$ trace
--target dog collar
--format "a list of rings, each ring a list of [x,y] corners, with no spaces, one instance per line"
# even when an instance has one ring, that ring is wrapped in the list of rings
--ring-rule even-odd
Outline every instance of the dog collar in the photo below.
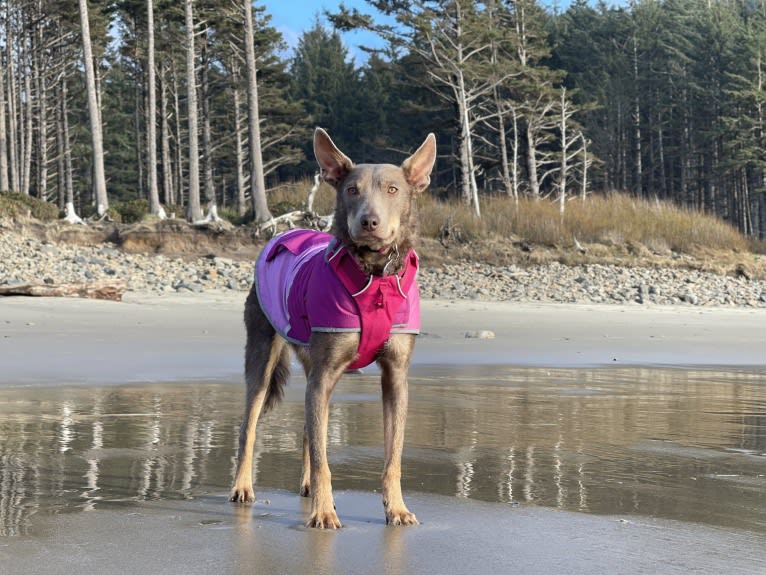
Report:
[[[419,264],[417,254],[411,248],[402,260],[403,266],[399,273],[382,276],[367,274],[344,245],[334,240],[328,247],[326,254],[327,262],[350,295],[358,308],[361,325],[360,341],[356,360],[351,364],[350,369],[365,366],[372,363],[389,337],[394,314],[407,298],[409,291],[416,279]]]

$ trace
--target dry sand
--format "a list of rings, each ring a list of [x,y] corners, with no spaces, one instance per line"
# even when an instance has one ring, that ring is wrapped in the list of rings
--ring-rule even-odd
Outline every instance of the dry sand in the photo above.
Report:
[[[413,493],[407,499],[425,521],[420,527],[385,528],[377,493],[337,492],[346,527],[336,534],[300,528],[306,502],[292,493],[259,491],[260,504],[245,508],[227,504],[224,493],[192,500],[110,504],[92,511],[40,518],[28,535],[0,539],[0,573],[472,573],[766,573],[766,537],[762,534],[687,523],[632,517],[605,517],[530,507],[518,507]],[[121,303],[80,300],[11,298],[0,299],[0,388],[30,386],[73,385],[199,379],[240,379],[243,341],[242,294],[147,296],[134,294]],[[636,306],[546,305],[428,301],[423,306],[424,335],[418,341],[415,358],[417,364],[510,364],[544,366],[645,365],[694,366],[766,366],[766,312],[745,309],[649,308]],[[466,332],[492,331],[494,339],[466,338]]]

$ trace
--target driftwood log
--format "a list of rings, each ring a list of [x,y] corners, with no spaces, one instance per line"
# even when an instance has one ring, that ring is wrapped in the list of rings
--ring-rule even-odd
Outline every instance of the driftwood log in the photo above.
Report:
[[[77,284],[34,284],[6,285],[0,286],[0,296],[21,296],[44,297],[68,297],[122,301],[124,287],[112,284],[86,283]]]

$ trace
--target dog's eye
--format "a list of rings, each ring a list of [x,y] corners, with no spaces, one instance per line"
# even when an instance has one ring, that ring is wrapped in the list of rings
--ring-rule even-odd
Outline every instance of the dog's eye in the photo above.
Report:
[[[358,195],[359,192],[357,187],[355,186],[349,186],[347,189],[347,193],[350,195]]]
[[[388,193],[391,194],[395,194],[399,191],[397,187],[393,185],[389,185],[388,188]]]

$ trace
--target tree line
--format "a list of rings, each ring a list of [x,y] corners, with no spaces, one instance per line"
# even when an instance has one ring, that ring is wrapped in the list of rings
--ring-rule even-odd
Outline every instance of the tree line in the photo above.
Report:
[[[110,204],[144,200],[148,211],[162,218],[169,210],[192,220],[216,217],[220,208],[269,220],[268,189],[314,174],[311,129],[319,124],[355,159],[398,162],[431,130],[437,133],[440,159],[431,183],[436,193],[459,198],[480,214],[482,197],[488,194],[556,201],[563,215],[569,199],[614,189],[640,197],[665,199],[720,215],[746,234],[766,238],[766,154],[764,150],[764,54],[766,50],[766,0],[634,0],[624,7],[576,0],[563,11],[547,9],[534,0],[413,0],[368,0],[364,11],[341,7],[318,18],[289,53],[266,8],[248,1],[188,0],[0,0],[0,190],[12,190],[57,203],[69,216],[105,214]],[[366,29],[381,39],[361,63],[352,59],[339,34],[350,29]]]

